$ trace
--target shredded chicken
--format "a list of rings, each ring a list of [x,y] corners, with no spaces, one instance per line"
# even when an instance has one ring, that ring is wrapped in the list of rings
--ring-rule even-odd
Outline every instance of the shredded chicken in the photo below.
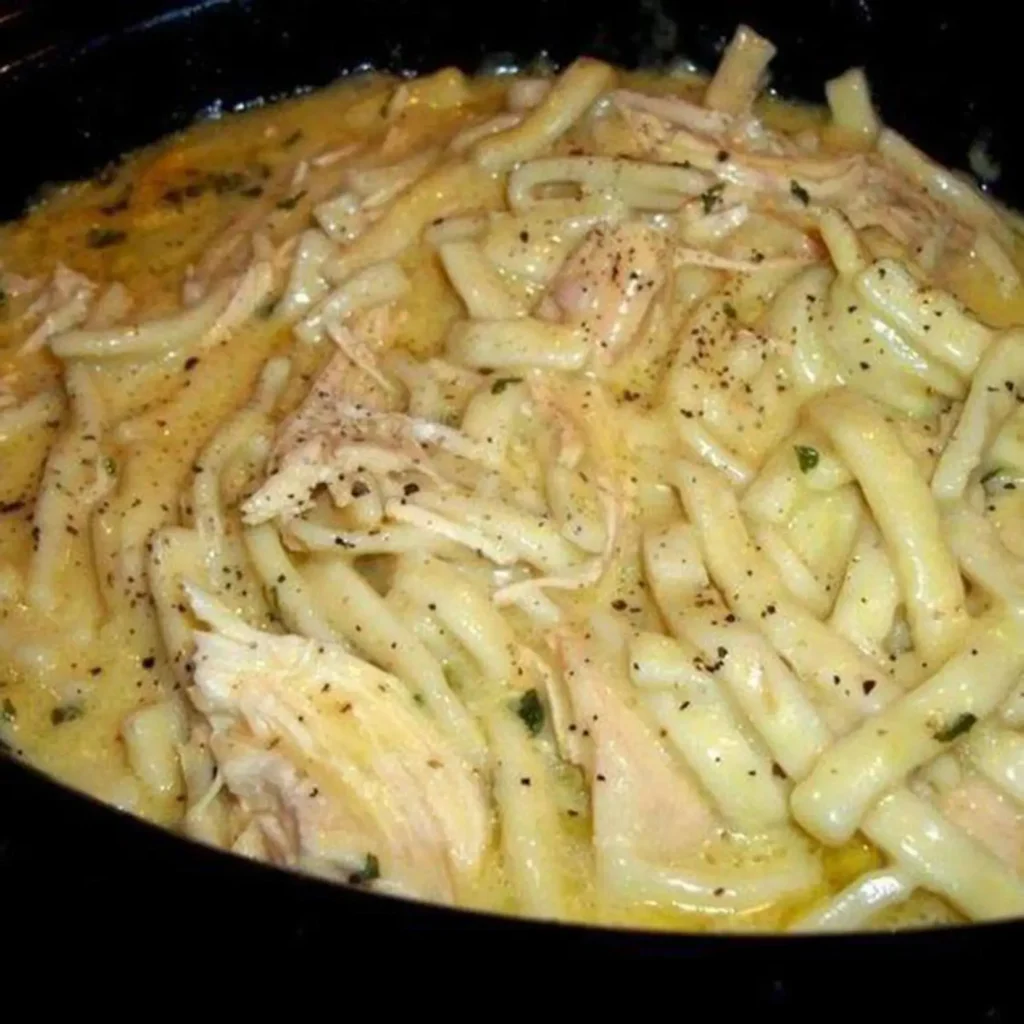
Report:
[[[865,164],[863,156],[823,156],[808,154],[791,144],[780,154],[771,147],[764,151],[710,138],[674,125],[645,110],[623,107],[621,112],[634,140],[637,155],[665,163],[684,163],[715,174],[720,180],[761,192],[788,193],[795,179],[812,197],[820,198],[853,192],[863,179]],[[743,133],[750,139],[749,130]]]
[[[293,515],[308,507],[312,492],[338,473],[330,465],[330,438],[345,438],[347,425],[340,411],[342,405],[372,413],[385,413],[392,408],[393,397],[359,368],[340,350],[329,362],[298,409],[282,425],[274,444],[273,454],[274,470],[261,488],[243,506],[243,513],[248,523],[259,523],[279,515]]]
[[[802,150],[796,141],[768,130],[760,120],[749,114],[733,115],[705,108],[679,97],[656,97],[621,89],[612,95],[614,104],[628,124],[641,154],[665,162],[691,161],[695,166],[715,173],[721,181],[762,196],[771,203],[808,201],[834,203],[858,230],[872,225],[883,228],[912,253],[933,264],[945,244],[967,252],[974,237],[969,225],[958,222],[953,211],[928,194],[927,190],[878,154],[828,156]]]
[[[751,151],[778,154],[792,153],[796,147],[785,137],[767,130],[760,120],[748,114],[738,116],[704,107],[677,96],[651,96],[630,90],[619,90],[612,94],[613,103],[621,110],[640,111],[654,116],[663,121],[686,130],[721,148],[740,146]]]
[[[25,314],[29,317],[41,315],[43,319],[24,343],[20,351],[24,354],[36,351],[45,345],[51,337],[77,326],[85,321],[97,288],[89,278],[58,262],[49,285],[40,295]]]
[[[694,852],[715,833],[715,820],[695,783],[680,769],[658,735],[615,685],[592,645],[566,631],[555,640],[564,677],[571,696],[577,729],[590,740],[587,765],[591,783],[594,844],[599,858],[617,858],[627,855],[643,858],[669,858]]]
[[[190,587],[186,589],[196,615],[216,630],[196,633],[194,703],[211,725],[210,747],[227,786],[260,829],[271,859],[344,879],[367,881],[379,870],[382,887],[423,898],[450,901],[476,876],[491,838],[491,811],[480,778],[443,736],[431,718],[413,700],[398,679],[334,646],[296,636],[280,636],[253,630],[206,594]]]
[[[380,371],[374,352],[362,337],[355,331],[350,329],[336,319],[330,319],[325,323],[327,333],[352,364],[360,369],[386,392],[392,391],[393,387]]]
[[[43,287],[43,283],[39,278],[29,277],[3,270],[0,266],[0,291],[10,299],[15,299],[37,293]]]
[[[601,360],[609,364],[621,356],[636,336],[652,302],[665,280],[668,244],[665,236],[654,228],[636,221],[628,221],[615,226],[601,225],[592,229],[562,267],[552,285],[552,295],[562,313],[563,321],[580,326],[595,345]]]
[[[908,179],[879,157],[872,157],[869,161],[864,184],[856,193],[846,198],[840,208],[857,230],[873,226],[881,227],[920,260],[924,255],[926,263],[935,261],[947,245],[965,252],[970,247],[974,234],[967,226],[958,223],[949,211],[929,195],[925,189]],[[939,248],[933,254],[927,251],[936,244]]]
[[[283,427],[274,446],[274,469],[261,488],[241,507],[247,524],[257,524],[276,517],[290,518],[310,509],[314,492],[325,484],[338,507],[345,507],[353,499],[353,485],[361,478],[373,477],[385,498],[401,497],[403,486],[392,478],[399,474],[418,474],[444,487],[444,479],[431,463],[431,448],[443,449],[463,458],[485,461],[489,458],[486,448],[452,428],[394,411],[394,392],[385,392],[376,379],[357,365],[342,351],[332,358],[301,407]]]

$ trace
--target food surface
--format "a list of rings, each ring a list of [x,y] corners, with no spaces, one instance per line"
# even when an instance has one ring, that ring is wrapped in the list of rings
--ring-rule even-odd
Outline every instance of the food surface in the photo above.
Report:
[[[791,105],[763,92],[773,45],[741,26],[714,74],[624,72],[584,56],[559,74],[364,76],[298,99],[207,122],[116,163],[93,181],[55,188],[20,221],[0,227],[0,737],[5,751],[125,810],[239,854],[389,894],[544,918],[686,930],[846,930],[1024,916],[1024,308],[1020,219],[883,124],[857,69],[826,84],[827,107]]]

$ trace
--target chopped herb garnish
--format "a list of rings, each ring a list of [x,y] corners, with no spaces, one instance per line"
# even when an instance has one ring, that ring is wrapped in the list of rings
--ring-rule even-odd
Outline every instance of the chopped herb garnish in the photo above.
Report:
[[[215,172],[210,174],[209,179],[210,186],[217,195],[221,195],[239,191],[247,182],[246,176],[239,172]]]
[[[800,469],[804,474],[814,469],[819,464],[820,458],[818,450],[809,446],[798,445],[794,447]]]
[[[995,468],[985,473],[980,479],[980,483],[983,485],[989,482],[996,477],[1003,471],[999,468]]]
[[[509,386],[520,383],[524,380],[520,377],[507,377],[496,380],[491,387],[491,393],[494,395],[501,395]]]
[[[127,237],[127,233],[121,230],[104,228],[91,228],[86,235],[86,243],[88,247],[96,249],[107,248],[124,242]]]
[[[77,705],[69,704],[56,707],[51,712],[50,718],[51,722],[55,727],[81,718],[83,714],[83,709]]]
[[[239,171],[216,171],[204,175],[198,180],[194,180],[183,186],[167,189],[162,196],[163,201],[181,209],[186,199],[198,198],[209,192],[219,196],[237,194],[250,198],[255,198],[263,195],[264,189],[262,185],[252,182],[251,176]],[[190,171],[193,175],[198,172]]]
[[[110,456],[103,457],[103,467],[108,476],[112,476],[116,474],[117,466],[116,461]]]
[[[793,196],[806,206],[809,205],[811,197],[807,190],[795,180],[791,180],[790,185],[790,191]]]
[[[723,306],[723,310],[729,319],[736,319],[738,314],[733,304],[729,302],[725,302]]]
[[[302,190],[294,195],[281,200],[276,205],[279,210],[289,211],[293,210],[306,195],[306,191]]]
[[[17,717],[17,710],[14,704],[9,698],[5,698],[0,705],[0,718],[7,722],[14,722]]]
[[[702,204],[704,214],[710,214],[716,207],[720,201],[725,187],[724,183],[717,183],[700,194],[699,198]]]
[[[114,202],[100,207],[100,212],[106,216],[112,216],[125,211],[129,207],[132,190],[132,186],[128,185],[121,194]]]
[[[969,732],[978,721],[978,717],[969,711],[961,714],[947,726],[934,734],[935,739],[940,742],[948,743]]]
[[[516,712],[527,728],[531,735],[537,735],[543,727],[545,714],[543,705],[536,690],[532,688],[521,696],[516,705]]]
[[[380,868],[379,859],[372,853],[368,853],[366,857],[364,865],[357,871],[350,874],[348,878],[348,882],[353,885],[361,885],[374,881],[380,877]]]

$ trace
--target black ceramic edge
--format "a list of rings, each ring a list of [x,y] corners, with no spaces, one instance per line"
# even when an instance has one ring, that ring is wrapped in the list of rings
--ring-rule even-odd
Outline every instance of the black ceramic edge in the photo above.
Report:
[[[55,151],[13,180],[9,166],[0,181],[17,188],[77,173],[185,122],[219,98],[232,104],[326,82],[357,64],[416,71],[452,61],[472,70],[488,56],[508,51],[528,61],[546,42],[556,62],[582,49],[629,65],[667,59],[679,50],[709,66],[732,24],[746,19],[782,43],[780,89],[802,95],[861,56],[884,72],[895,7],[863,0],[787,6],[791,16],[769,3],[721,4],[713,15],[701,14],[688,43],[665,10],[673,5],[642,1],[627,14],[602,16],[599,4],[591,21],[568,30],[553,16],[554,34],[536,21],[538,14],[557,15],[573,5],[529,0],[508,44],[478,4],[450,4],[464,20],[446,40],[436,39],[415,0],[391,0],[363,13],[362,40],[347,36],[335,61],[322,42],[315,62],[297,67],[288,64],[287,26],[329,5],[297,0],[285,7],[274,0],[217,0],[183,5],[165,0],[122,0],[104,5],[71,4],[79,12],[55,28],[44,16],[60,5],[51,0],[0,7],[0,107],[30,125],[34,114],[59,114]],[[178,906],[189,886],[237,916],[242,928],[253,925],[268,903],[275,907],[278,943],[304,946],[334,929],[341,914],[365,931],[416,940],[429,932],[473,944],[482,937],[547,951],[758,962],[869,959],[881,961],[999,956],[1024,936],[1024,924],[1014,922],[918,932],[832,936],[697,936],[545,924],[414,904],[336,887],[205,849],[64,788],[33,769],[0,755],[0,873],[17,884],[6,896],[5,919],[32,928],[42,904],[65,918],[92,910],[135,886],[148,906]],[[937,79],[929,95],[909,91],[906,78],[878,77],[880,106],[898,126],[910,128],[945,159],[958,164],[978,131],[1015,119],[1018,110],[995,105],[1002,86],[990,73],[957,103]],[[977,39],[978,8],[964,20],[964,6],[938,2],[912,38],[949,62]],[[1010,174],[1007,191],[1024,181],[1024,164],[1008,133],[995,135]],[[191,54],[193,75],[161,91],[154,79],[181,63],[181,51]],[[94,107],[128,84],[118,69],[129,65],[141,75],[116,109]],[[249,61],[214,49],[235,34],[256,47]],[[403,27],[396,10],[408,17],[417,42],[391,44],[387,34]],[[255,66],[269,54],[286,55],[270,73]],[[137,120],[146,102],[160,113],[140,129]],[[73,882],[66,881],[69,839],[75,844]],[[998,64],[999,40],[988,39],[988,61]],[[132,122],[136,133],[102,135],[102,128],[125,129]],[[833,33],[826,48],[813,45],[826,29]],[[948,21],[959,10],[963,24]]]
[[[349,928],[357,923],[362,939],[384,936],[396,947],[430,932],[468,943],[501,932],[503,942],[527,941],[535,954],[549,947],[562,955],[612,953],[647,959],[665,957],[756,964],[768,956],[771,967],[782,963],[839,962],[851,957],[859,961],[867,956],[895,966],[899,961],[970,957],[1016,944],[1024,933],[1024,925],[1008,922],[890,933],[848,933],[837,935],[696,934],[579,926],[455,909],[363,892],[351,886],[335,885],[202,846],[58,784],[34,768],[0,756],[0,792],[4,793],[0,851],[0,876],[36,884],[25,906],[34,917],[43,907],[68,917],[85,915],[95,902],[109,904],[112,885],[137,892],[155,916],[177,906],[190,885],[197,903],[213,896],[219,914],[230,916],[240,931],[272,916],[278,947],[302,946],[333,931],[342,916]],[[5,891],[5,927],[18,920],[19,892]],[[19,831],[31,838],[20,847]],[[282,921],[281,910],[286,907],[291,917]]]

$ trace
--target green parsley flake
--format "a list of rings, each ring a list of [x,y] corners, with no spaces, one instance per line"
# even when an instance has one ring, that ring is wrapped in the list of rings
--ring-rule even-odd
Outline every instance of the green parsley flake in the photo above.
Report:
[[[502,394],[508,387],[522,382],[523,378],[519,377],[506,377],[496,380],[491,387],[491,394],[496,395]]]
[[[934,734],[935,739],[940,742],[948,743],[969,732],[978,721],[977,716],[970,712],[966,712],[959,715],[948,725]]]
[[[806,206],[810,204],[811,197],[807,190],[795,180],[791,180],[790,185],[790,191],[793,196]]]
[[[818,450],[809,446],[798,445],[794,447],[801,472],[807,473],[814,469],[819,463],[820,457]]]
[[[704,214],[707,215],[713,212],[721,201],[723,192],[725,187],[724,183],[719,183],[710,187],[698,196],[701,201]]]
[[[532,688],[521,696],[516,705],[516,713],[526,726],[531,735],[537,735],[543,727],[545,716],[544,707],[536,690]]]
[[[363,866],[358,870],[349,875],[348,882],[353,885],[363,885],[373,881],[380,877],[380,866],[378,857],[372,853],[368,853]]]
[[[125,241],[127,235],[126,231],[106,228],[91,228],[86,235],[86,243],[88,247],[95,249],[103,249],[117,245]]]

